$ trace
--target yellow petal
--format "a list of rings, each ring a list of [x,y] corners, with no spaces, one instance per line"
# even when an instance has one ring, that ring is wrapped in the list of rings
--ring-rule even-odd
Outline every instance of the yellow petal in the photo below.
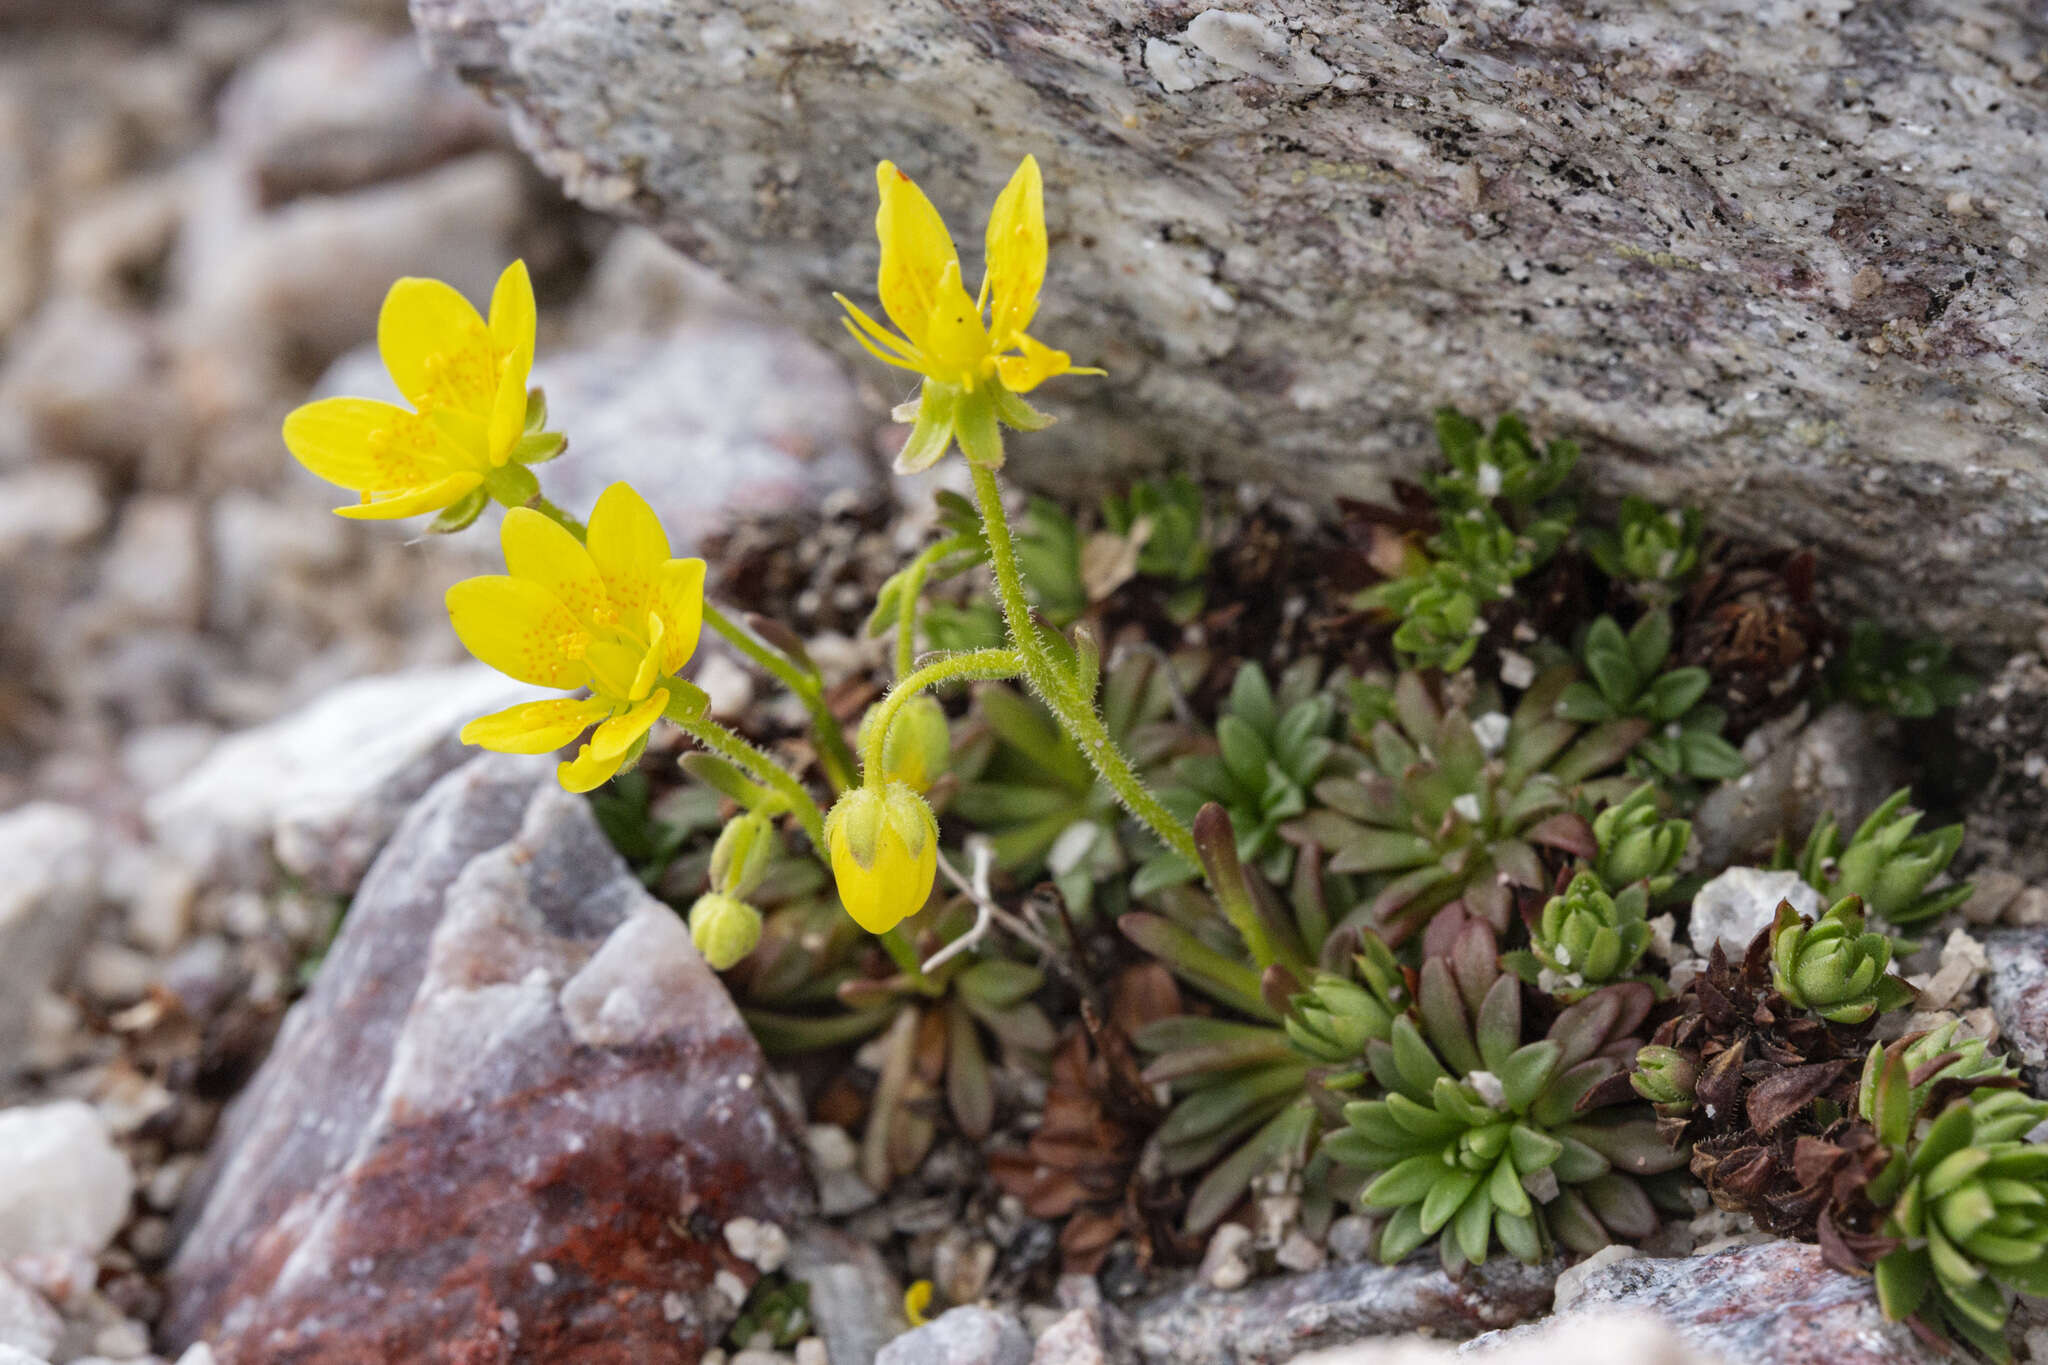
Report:
[[[495,285],[490,305],[488,331],[493,352],[500,357],[512,355],[524,350],[530,359],[535,343],[537,311],[529,274],[523,260],[514,260],[501,274]]]
[[[965,292],[956,263],[947,268],[936,287],[933,308],[927,323],[923,352],[929,375],[972,388],[991,349],[989,338],[973,299]]]
[[[1050,378],[1069,373],[1099,375],[1105,373],[1096,367],[1074,367],[1068,353],[1047,347],[1027,335],[1020,334],[1014,339],[1023,354],[1000,357],[997,362],[998,373],[1004,387],[1014,393],[1025,393]]]
[[[622,481],[611,485],[598,499],[589,522],[588,545],[592,557],[605,582],[610,598],[625,620],[637,623],[655,605],[655,585],[662,565],[670,559],[669,542],[654,512],[638,493]]]
[[[657,587],[658,610],[665,627],[662,643],[662,672],[671,675],[677,673],[689,662],[699,641],[704,609],[705,562],[701,559],[670,559],[661,567]]]
[[[594,758],[616,760],[628,752],[649,730],[666,708],[670,696],[666,689],[658,689],[630,709],[599,724],[592,734],[587,750]]]
[[[876,353],[896,364],[904,364],[909,368],[916,368],[912,362],[918,360],[918,351],[908,341],[890,332],[872,317],[842,294],[835,293],[834,297],[848,312],[851,320],[844,320],[856,337],[865,344],[871,339],[886,348],[890,354]],[[876,350],[871,344],[869,350]],[[890,359],[892,353],[896,358]]]
[[[587,743],[574,759],[560,763],[557,768],[557,781],[564,789],[573,793],[585,793],[602,785],[616,774],[623,760],[623,756],[614,756],[608,759],[595,756]]]
[[[604,719],[611,708],[599,698],[558,698],[523,703],[468,722],[460,731],[461,742],[498,752],[532,754],[551,752],[572,741],[590,726]]]
[[[590,645],[587,630],[549,590],[537,583],[508,576],[481,576],[460,581],[448,590],[446,600],[453,628],[465,647],[479,660],[516,679],[545,687],[571,691],[588,685],[591,671],[584,659]]]
[[[1034,156],[1026,155],[996,202],[986,229],[985,256],[987,273],[984,289],[992,305],[989,326],[999,348],[1006,348],[1009,338],[1024,331],[1033,319],[1046,268],[1048,252],[1041,175]]]
[[[591,690],[615,704],[623,704],[635,700],[635,687],[645,660],[644,651],[617,640],[602,640],[590,644],[584,657],[590,674]]]
[[[531,343],[504,358],[499,369],[498,386],[488,420],[486,434],[488,458],[494,466],[503,466],[524,431],[528,403],[527,380],[532,359]]]
[[[443,441],[433,424],[412,412],[391,404],[363,398],[329,398],[302,406],[288,415],[281,429],[286,446],[297,460],[318,477],[356,491],[377,494],[426,486],[465,466],[458,451]]]
[[[400,519],[448,507],[459,501],[482,484],[482,475],[465,471],[449,475],[431,484],[357,504],[345,505],[335,509],[336,514],[348,519],[371,520]]]
[[[647,626],[649,645],[639,664],[627,696],[636,701],[648,696],[655,680],[662,675],[664,623],[659,613],[650,612],[647,618]]]
[[[591,555],[571,533],[541,513],[525,508],[514,508],[507,511],[501,527],[501,543],[509,575],[540,585],[590,629],[607,629],[617,624],[618,616]]]
[[[890,162],[880,162],[876,171],[880,202],[875,223],[881,254],[876,289],[887,315],[914,346],[923,346],[925,324],[932,312],[938,284],[948,265],[958,267],[957,251],[940,215],[919,187]]]
[[[379,317],[378,342],[383,359],[400,392],[418,408],[447,407],[482,416],[489,413],[497,386],[497,369],[485,321],[459,292],[442,281],[408,277],[392,285]]]

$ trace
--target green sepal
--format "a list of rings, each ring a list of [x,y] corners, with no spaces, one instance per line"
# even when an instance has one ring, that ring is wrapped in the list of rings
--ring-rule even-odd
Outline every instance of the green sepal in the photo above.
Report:
[[[462,531],[474,523],[492,500],[484,487],[478,487],[456,502],[445,508],[429,523],[428,531],[435,534],[450,534]]]

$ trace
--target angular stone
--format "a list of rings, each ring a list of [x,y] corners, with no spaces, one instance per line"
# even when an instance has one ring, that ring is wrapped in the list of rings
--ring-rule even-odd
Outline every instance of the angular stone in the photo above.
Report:
[[[1513,400],[1546,425],[1586,436],[1596,485],[1702,504],[1720,527],[1820,546],[1884,612],[1911,612],[1956,637],[2032,631],[2048,589],[2048,429],[2038,419],[2034,376],[2048,359],[2040,265],[2048,240],[2035,209],[2048,168],[2048,85],[2039,80],[2039,27],[2025,8],[1944,4],[1485,6],[1320,0],[1223,6],[919,0],[752,0],[681,23],[669,6],[596,0],[411,0],[431,57],[511,108],[514,131],[538,163],[587,204],[647,222],[748,291],[837,335],[836,286],[871,302],[875,160],[890,156],[923,182],[952,223],[973,286],[984,213],[1023,152],[1044,160],[1054,259],[1034,333],[1112,375],[1054,386],[1045,401],[1095,427],[1036,442],[1014,467],[1049,483],[1179,456],[1226,478],[1272,476],[1316,496],[1363,490],[1425,458],[1430,410],[1447,399],[1486,409]]]
[[[821,1221],[806,1226],[793,1245],[786,1268],[789,1275],[808,1284],[811,1315],[833,1365],[868,1365],[886,1343],[907,1329],[902,1310],[903,1288],[872,1243],[855,1238]]]
[[[1705,866],[1767,860],[1780,837],[1797,842],[1829,811],[1851,833],[1886,797],[1910,780],[1879,721],[1859,707],[1844,703],[1833,706],[1755,759],[1751,768],[1735,780],[1719,784],[1708,795],[1693,821],[1693,841]]]
[[[874,1365],[1031,1365],[1033,1352],[1031,1340],[1017,1321],[1007,1314],[975,1306],[953,1308],[934,1320],[893,1339],[874,1358]]]
[[[1983,935],[1982,942],[1988,963],[1987,997],[2004,1045],[2032,1075],[2036,1094],[2048,1095],[2048,1027],[2048,928],[2001,929]]]
[[[157,842],[210,878],[242,885],[263,885],[274,877],[273,860],[323,893],[348,895],[413,802],[438,778],[474,753],[455,738],[465,721],[535,695],[534,690],[479,664],[370,677],[338,687],[299,711],[222,741],[190,775],[148,802],[145,815]]]
[[[603,838],[585,802],[554,787],[548,760],[486,756],[444,777],[411,811],[363,883],[312,992],[292,1011],[270,1060],[234,1105],[185,1207],[163,1335],[176,1346],[207,1339],[222,1365],[340,1365],[373,1359],[574,1360],[599,1365],[688,1365],[723,1334],[757,1272],[728,1250],[722,1227],[739,1216],[791,1227],[809,1199],[790,1129],[768,1095],[761,1053],[673,911],[649,897]]]
[[[136,1180],[128,1158],[114,1145],[107,1123],[94,1108],[75,1099],[0,1111],[0,1261],[22,1256],[78,1251],[92,1257],[104,1249],[127,1218]]]
[[[1587,1277],[1567,1309],[1554,1322],[1489,1336],[1472,1343],[1471,1353],[1489,1360],[1491,1348],[1553,1331],[1572,1339],[1569,1324],[1584,1317],[1623,1310],[1650,1314],[1668,1323],[1687,1344],[1728,1361],[1768,1361],[1775,1365],[1933,1365],[1946,1357],[1921,1342],[1907,1326],[1884,1321],[1869,1279],[1837,1272],[1823,1264],[1818,1247],[1789,1240],[1740,1246],[1711,1255],[1669,1259],[1631,1258],[1611,1263]],[[1587,1354],[1585,1360],[1613,1358]]]
[[[1263,1280],[1235,1292],[1218,1292],[1196,1285],[1136,1307],[1131,1318],[1131,1346],[1146,1365],[1258,1365],[1289,1360],[1302,1352],[1370,1337],[1420,1331],[1441,1339],[1458,1340],[1534,1317],[1550,1308],[1557,1265],[1533,1267],[1498,1257],[1455,1281],[1432,1261],[1397,1265],[1361,1264]]]
[[[1110,1358],[1104,1342],[1100,1310],[1084,1307],[1072,1309],[1044,1331],[1036,1342],[1031,1365],[1109,1365]]]
[[[1797,872],[1745,867],[1730,868],[1703,885],[1693,899],[1687,933],[1695,953],[1705,958],[1717,942],[1732,960],[1740,958],[1756,935],[1771,925],[1779,905],[1788,899],[1800,913],[1814,917],[1822,911],[1820,893],[1805,883]]]
[[[108,836],[82,810],[43,801],[0,815],[0,1081],[12,1073],[24,1055],[28,1025],[37,997],[58,981],[87,932],[101,891],[100,862]]]

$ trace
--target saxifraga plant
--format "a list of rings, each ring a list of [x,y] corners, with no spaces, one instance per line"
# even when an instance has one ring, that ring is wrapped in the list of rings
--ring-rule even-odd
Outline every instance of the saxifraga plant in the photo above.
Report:
[[[1590,824],[1577,808],[1617,798],[1636,784],[1619,778],[1605,779],[1644,735],[1648,723],[1638,718],[1619,718],[1588,729],[1557,713],[1558,699],[1575,678],[1575,670],[1562,666],[1538,675],[1509,716],[1491,689],[1482,689],[1471,709],[1441,706],[1419,674],[1403,673],[1390,689],[1364,683],[1358,689],[1352,729],[1364,735],[1363,757],[1355,775],[1326,778],[1313,792],[1321,807],[1293,824],[1290,836],[1328,849],[1330,871],[1370,874],[1378,883],[1362,920],[1396,944],[1419,929],[1454,900],[1504,933],[1518,888],[1540,893],[1552,885],[1544,854],[1590,859],[1597,851]]]
[[[1896,925],[1908,925],[1932,919],[1964,903],[1974,887],[1969,882],[1930,891],[1932,882],[1943,873],[1961,846],[1964,831],[1961,823],[1915,834],[1922,812],[1909,808],[1910,789],[1900,789],[1875,810],[1845,843],[1832,811],[1820,819],[1794,865],[1804,879],[1831,900],[1859,896],[1871,912]]]
[[[1384,1097],[1346,1104],[1347,1127],[1324,1139],[1329,1155],[1372,1176],[1360,1197],[1365,1207],[1390,1212],[1376,1248],[1382,1261],[1396,1263],[1434,1238],[1447,1270],[1484,1260],[1495,1243],[1523,1262],[1537,1263],[1556,1246],[1587,1254],[1618,1239],[1644,1238],[1656,1228],[1656,1209],[1643,1181],[1683,1166],[1686,1154],[1665,1144],[1648,1112],[1630,1091],[1626,1073],[1641,1043],[1633,1034],[1654,1004],[1649,988],[1630,983],[1604,987],[1561,1012],[1540,1033],[1524,1015],[1523,986],[1500,968],[1493,931],[1484,921],[1468,920],[1443,954],[1423,962],[1414,1010],[1395,1019],[1386,1038],[1367,1041],[1364,1057]]]
[[[1175,760],[1159,796],[1168,809],[1191,823],[1198,809],[1211,801],[1221,805],[1231,818],[1241,861],[1256,866],[1270,882],[1284,882],[1290,874],[1295,850],[1281,835],[1283,824],[1307,811],[1310,793],[1327,770],[1338,746],[1331,735],[1337,716],[1337,702],[1320,684],[1320,663],[1311,657],[1289,667],[1276,689],[1254,662],[1241,665],[1216,726],[1217,752],[1191,754]],[[1161,886],[1195,878],[1199,870],[1165,849],[1140,870],[1133,892],[1140,897]]]

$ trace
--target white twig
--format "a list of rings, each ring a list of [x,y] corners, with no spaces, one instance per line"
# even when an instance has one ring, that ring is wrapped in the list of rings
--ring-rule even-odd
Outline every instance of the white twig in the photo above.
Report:
[[[962,874],[941,851],[938,856],[939,867],[949,881],[976,905],[977,917],[973,926],[922,964],[921,970],[927,974],[977,945],[987,934],[994,923],[1000,922],[1005,929],[1032,944],[1047,955],[1053,954],[1053,946],[1030,927],[996,903],[990,885],[994,856],[992,845],[985,838],[975,837],[968,844],[973,860],[972,876]]]

